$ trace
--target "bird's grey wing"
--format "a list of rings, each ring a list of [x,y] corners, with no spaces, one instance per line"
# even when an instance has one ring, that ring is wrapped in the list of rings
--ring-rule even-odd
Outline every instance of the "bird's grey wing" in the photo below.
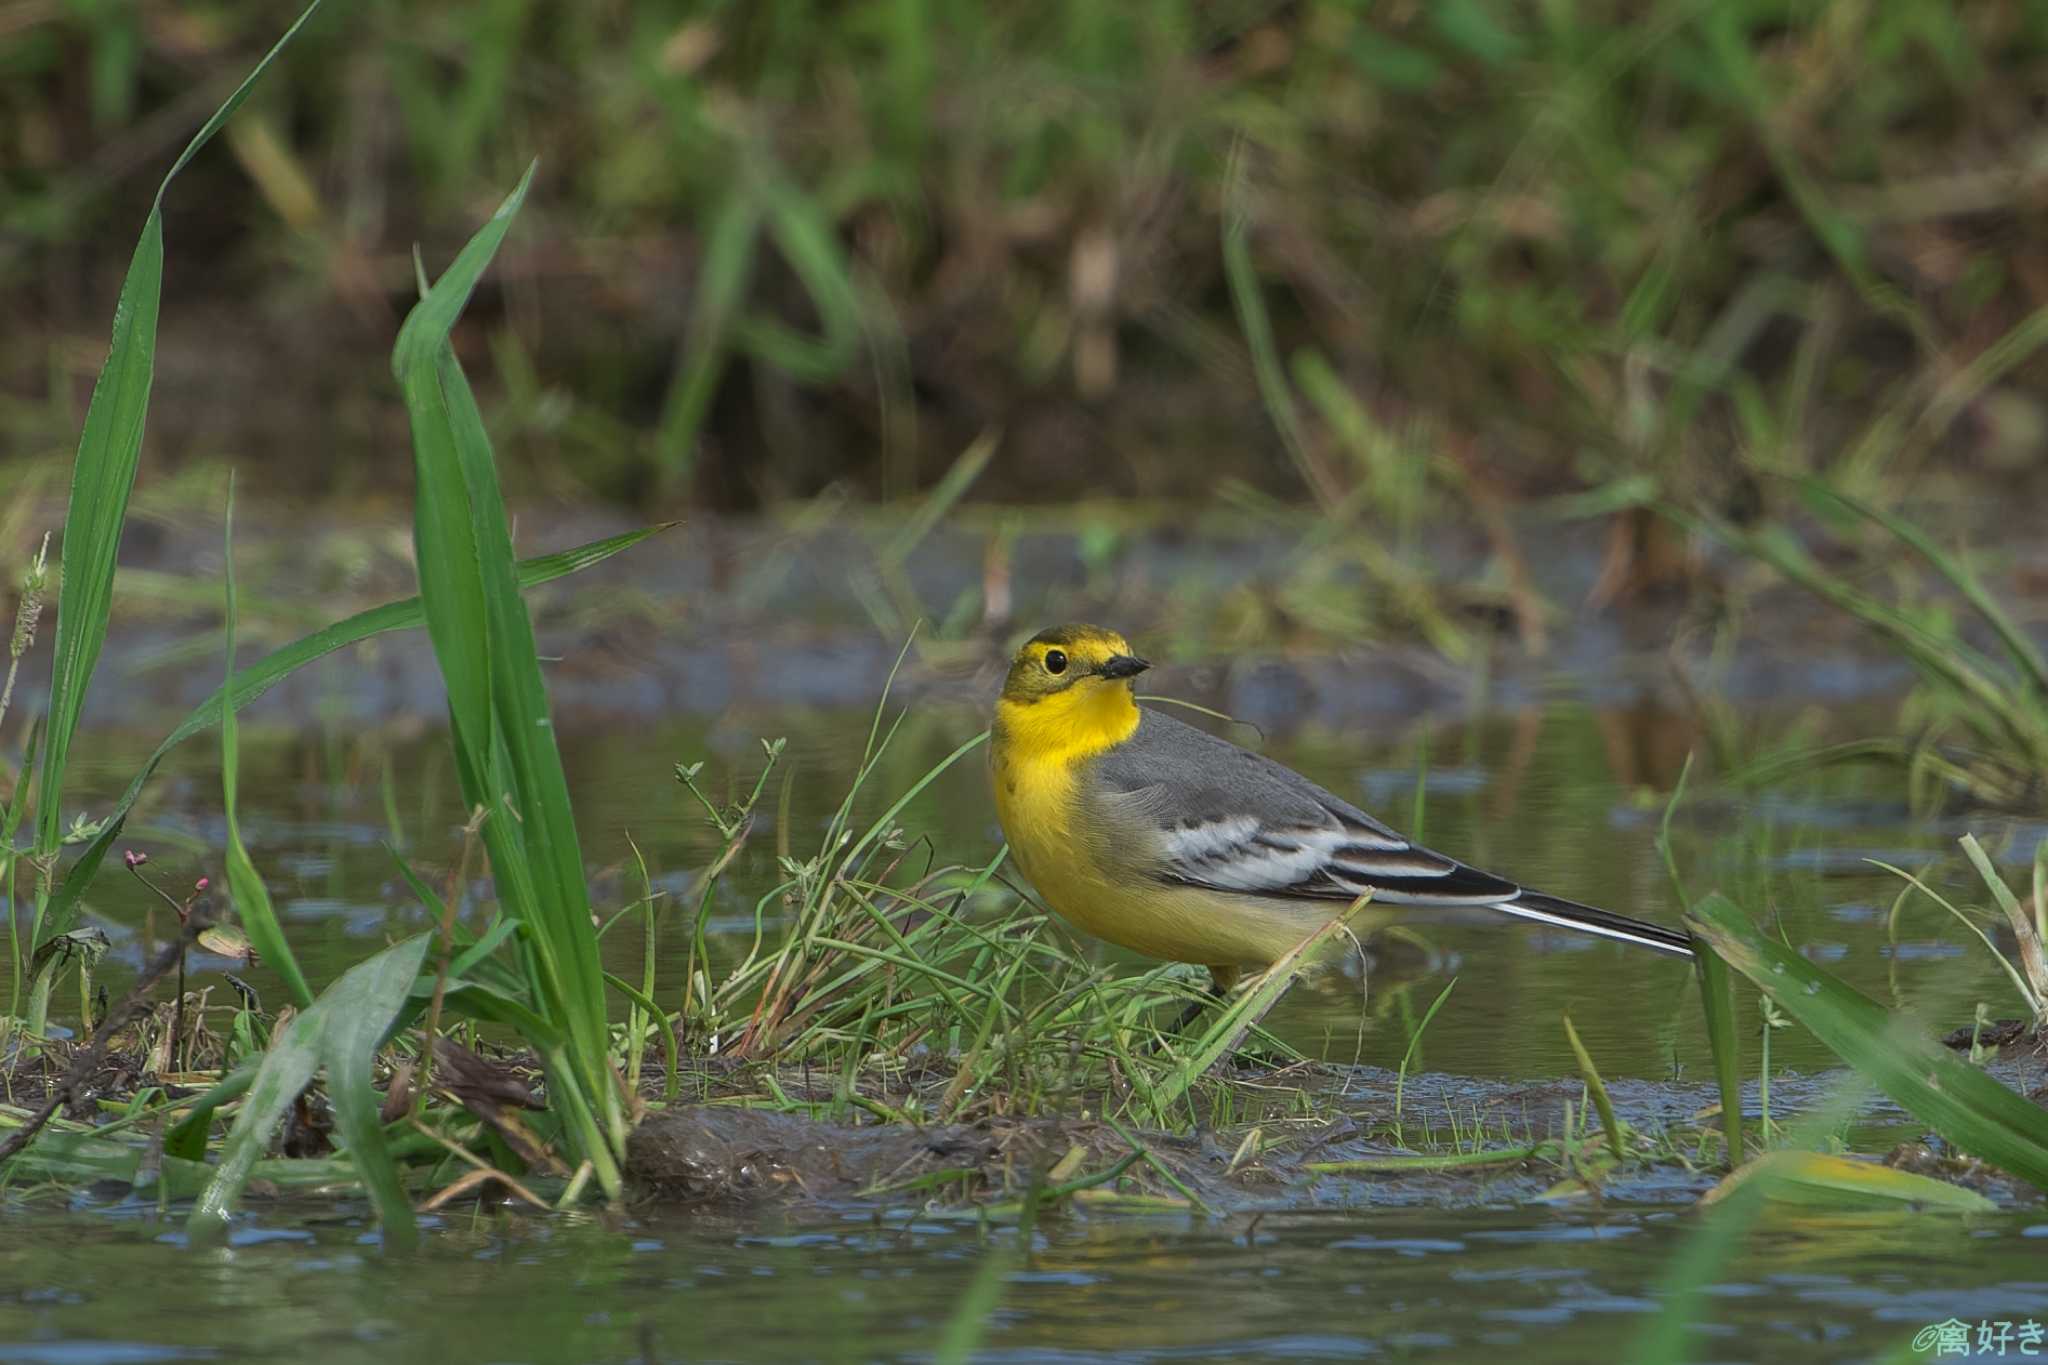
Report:
[[[1165,881],[1212,890],[1269,897],[1350,901],[1370,891],[1376,901],[1424,905],[1489,905],[1517,895],[1519,887],[1418,845],[1284,766],[1148,709],[1132,739],[1096,760],[1090,776],[1105,816],[1126,832],[1138,822],[1155,837],[1156,875]]]

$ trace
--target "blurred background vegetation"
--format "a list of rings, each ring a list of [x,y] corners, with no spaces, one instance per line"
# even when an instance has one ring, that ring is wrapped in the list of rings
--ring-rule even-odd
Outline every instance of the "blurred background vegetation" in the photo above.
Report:
[[[385,356],[413,289],[415,241],[434,270],[536,154],[542,168],[524,219],[458,338],[517,488],[535,494],[738,511],[834,489],[879,500],[928,492],[953,469],[987,500],[1264,498],[1404,524],[1535,496],[1579,494],[1602,508],[1680,496],[1741,517],[1769,492],[1757,472],[1818,473],[1848,491],[1915,488],[1934,469],[1996,488],[2031,477],[2048,419],[2048,6],[1927,0],[1127,0],[671,3],[610,0],[368,0],[327,10],[167,207],[171,250],[149,458],[155,466],[232,459],[246,480],[336,496],[373,493],[405,472],[404,419]],[[65,468],[136,228],[168,157],[291,17],[290,5],[139,0],[0,0],[0,441],[18,469]]]

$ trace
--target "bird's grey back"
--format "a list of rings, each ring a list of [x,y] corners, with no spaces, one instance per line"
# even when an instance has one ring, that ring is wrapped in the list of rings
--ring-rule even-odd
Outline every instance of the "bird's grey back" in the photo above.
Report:
[[[1535,921],[1638,944],[1678,956],[1692,955],[1687,936],[1627,916],[1521,888],[1514,883],[1418,845],[1299,774],[1268,759],[1148,708],[1131,738],[1090,761],[1087,784],[1092,810],[1082,835],[1096,841],[1112,864],[1157,859],[1148,871],[1155,880],[1260,901],[1350,902],[1369,893],[1377,901],[1418,906],[1485,906]]]
[[[1150,708],[1141,708],[1141,721],[1132,738],[1092,760],[1091,776],[1108,791],[1126,793],[1157,787],[1174,813],[1186,822],[1220,821],[1252,811],[1271,826],[1313,829],[1333,824],[1333,817],[1378,833],[1394,844],[1405,845],[1406,840],[1379,821],[1283,765]]]

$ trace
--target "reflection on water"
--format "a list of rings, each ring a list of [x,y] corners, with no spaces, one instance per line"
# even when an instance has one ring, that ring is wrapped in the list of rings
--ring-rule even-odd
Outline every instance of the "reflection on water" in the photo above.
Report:
[[[275,1209],[220,1251],[191,1252],[153,1210],[11,1215],[0,1251],[0,1362],[223,1360],[599,1362],[915,1358],[929,1352],[989,1249],[1016,1234],[908,1213],[818,1213],[804,1222],[723,1215],[534,1218],[500,1215],[442,1221],[416,1257],[392,1261],[366,1246],[362,1225],[324,1210],[302,1223]],[[1658,1306],[1659,1277],[1695,1221],[1681,1210],[1620,1208],[1596,1212],[1523,1210],[1388,1209],[1234,1216],[1215,1220],[1060,1217],[1039,1226],[1029,1258],[1009,1276],[984,1358],[1061,1361],[1274,1358],[1592,1361],[1614,1359]],[[1704,1319],[1709,1359],[1870,1360],[1934,1321],[2048,1317],[2048,1278],[2034,1249],[2048,1233],[2038,1216],[2014,1213],[1977,1220],[1907,1215],[1774,1217],[1757,1230],[1711,1289]]]
[[[66,1217],[31,1199],[0,1212],[0,1362],[164,1359],[589,1360],[893,1357],[927,1350],[986,1250],[974,1224],[862,1210],[803,1224],[697,1216],[446,1219],[415,1262],[386,1263],[355,1216],[322,1207],[300,1222],[275,1207],[223,1252],[176,1253],[178,1221],[128,1207]],[[1477,1357],[1606,1359],[1653,1308],[1655,1281],[1694,1219],[1680,1204],[1570,1211],[1530,1205],[1388,1207],[1336,1182],[1315,1196],[1327,1209],[1205,1221],[1071,1217],[1043,1228],[1028,1266],[1012,1277],[989,1344],[999,1358]],[[1652,715],[1572,704],[1398,733],[1277,735],[1268,750],[1332,788],[1449,852],[1546,889],[1671,924],[1678,915],[1653,836],[1691,734]],[[1422,926],[1423,940],[1304,983],[1273,1020],[1297,1044],[1335,1060],[1395,1068],[1422,1013],[1451,978],[1459,983],[1416,1050],[1415,1071],[1536,1083],[1577,1074],[1557,1019],[1565,1009],[1620,1094],[1630,1080],[1706,1079],[1697,1002],[1685,964],[1598,941],[1480,919]],[[1955,829],[1913,825],[1899,807],[1842,772],[1750,805],[1705,796],[1678,813],[1675,851],[1693,892],[1724,888],[1817,958],[1882,1000],[1915,1004],[1943,1026],[1967,1021],[1978,1000],[2015,1012],[1997,967],[1929,907],[1909,908],[1892,945],[1886,921],[1898,884],[1862,860],[1868,851],[1935,867],[1937,881],[1967,889],[1952,854]],[[245,738],[244,832],[316,982],[392,936],[427,924],[385,851],[393,843],[437,884],[459,863],[462,816],[444,747],[433,735],[354,728]],[[1710,1293],[1709,1328],[1725,1358],[1861,1359],[1945,1318],[2047,1316],[2037,1214],[1985,1218],[1780,1221],[1754,1237]],[[757,737],[788,735],[788,760],[714,906],[714,930],[748,933],[781,851],[804,853],[851,780],[869,716],[798,711],[564,738],[581,830],[601,907],[639,895],[627,835],[645,855],[655,886],[679,901],[719,844],[669,769],[702,758],[713,791],[748,789],[762,762]],[[219,782],[198,747],[140,810],[128,836],[166,877],[218,875]],[[903,818],[945,861],[985,861],[997,837],[977,754],[936,782]],[[868,819],[982,723],[975,708],[934,701],[911,710],[856,812]],[[90,908],[131,963],[167,928],[142,889],[110,874]],[[145,747],[94,756],[81,793],[103,801],[123,785]],[[1795,1030],[1772,1040],[1776,1065],[1817,1071],[1829,1058]],[[606,942],[615,969],[637,968],[640,941],[625,929]],[[676,992],[685,935],[667,938],[662,993]],[[260,968],[251,979],[274,1000],[278,983]],[[199,959],[200,985],[227,964]]]

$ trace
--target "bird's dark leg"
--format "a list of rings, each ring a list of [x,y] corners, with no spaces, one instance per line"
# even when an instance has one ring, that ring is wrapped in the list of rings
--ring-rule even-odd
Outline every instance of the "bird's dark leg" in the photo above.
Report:
[[[1211,982],[1208,998],[1192,1002],[1175,1021],[1170,1032],[1178,1034],[1212,1006],[1223,1001],[1235,986],[1239,976],[1239,969],[1234,966],[1222,966],[1212,965],[1208,967]]]

